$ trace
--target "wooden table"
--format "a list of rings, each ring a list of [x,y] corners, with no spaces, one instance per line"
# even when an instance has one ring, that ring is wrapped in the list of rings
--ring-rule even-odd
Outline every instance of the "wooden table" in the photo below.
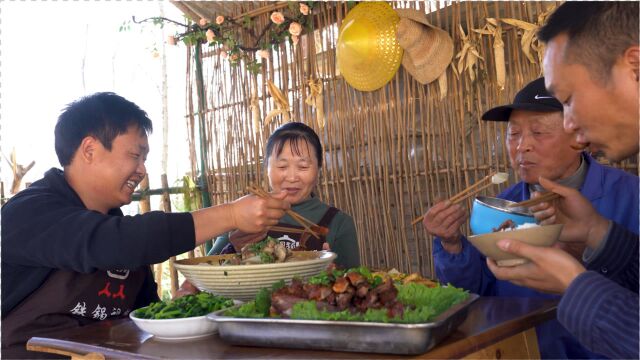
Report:
[[[29,350],[66,354],[78,359],[124,358],[149,359],[209,358],[222,359],[246,359],[250,358],[285,359],[363,358],[363,353],[358,353],[232,346],[225,343],[216,335],[184,342],[172,342],[157,340],[150,335],[138,329],[129,318],[113,321],[104,321],[91,325],[50,334],[46,337],[32,337],[26,345]],[[441,343],[427,353],[416,356],[407,356],[376,354],[367,353],[365,358],[396,358],[401,357],[426,359],[433,358],[540,358],[534,326],[542,322],[555,318],[557,301],[539,299],[482,297],[470,306],[468,316],[462,325]]]

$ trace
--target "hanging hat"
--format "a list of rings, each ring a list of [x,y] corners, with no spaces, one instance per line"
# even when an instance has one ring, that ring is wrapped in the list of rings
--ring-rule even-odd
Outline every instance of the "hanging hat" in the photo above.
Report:
[[[399,68],[403,52],[395,36],[399,17],[387,2],[363,2],[354,7],[346,16],[340,28],[337,46],[337,65],[348,84],[361,91],[370,91],[375,90],[383,86],[391,80]]]
[[[404,50],[402,64],[408,72],[422,84],[426,84],[431,82],[438,78],[446,69],[453,57],[453,52],[454,46],[453,41],[447,32],[432,25],[428,22],[426,14],[421,11],[413,9],[398,9],[396,12],[400,18],[397,35],[398,41],[400,45]]]

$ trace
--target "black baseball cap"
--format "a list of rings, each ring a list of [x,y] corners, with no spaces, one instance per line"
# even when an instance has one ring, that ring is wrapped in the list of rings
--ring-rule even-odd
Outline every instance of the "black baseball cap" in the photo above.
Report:
[[[543,112],[550,112],[563,111],[563,105],[545,89],[544,76],[529,83],[521,90],[517,93],[512,104],[495,107],[489,110],[482,115],[482,120],[495,121],[508,121],[513,109]]]

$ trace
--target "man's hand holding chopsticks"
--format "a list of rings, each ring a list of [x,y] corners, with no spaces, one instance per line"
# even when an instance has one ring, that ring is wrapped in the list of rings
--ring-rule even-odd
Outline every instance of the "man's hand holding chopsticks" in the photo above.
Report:
[[[453,204],[448,199],[437,203],[427,211],[424,217],[423,223],[427,232],[440,238],[444,249],[450,253],[458,253],[462,250],[461,245],[461,235],[460,228],[467,218],[467,212],[464,207],[458,204]]]
[[[235,228],[247,233],[256,233],[266,231],[268,227],[276,225],[290,207],[290,204],[284,200],[287,195],[287,191],[282,191],[278,193],[270,193],[268,197],[262,197],[255,195],[247,195],[231,203],[231,214]]]

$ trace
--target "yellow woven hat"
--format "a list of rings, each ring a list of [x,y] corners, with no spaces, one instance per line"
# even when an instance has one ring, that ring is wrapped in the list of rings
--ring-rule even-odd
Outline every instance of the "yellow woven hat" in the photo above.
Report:
[[[447,32],[432,25],[428,21],[425,13],[414,9],[398,9],[396,12],[400,18],[397,35],[400,46],[404,49],[404,53],[402,63],[405,69],[422,84],[426,84],[435,80],[445,71],[452,59],[454,46],[453,41]]]
[[[396,37],[397,25],[400,19],[399,17],[388,3],[375,1],[376,2],[363,2],[354,7],[346,16],[340,28],[337,46],[337,62],[338,68],[347,82],[353,87],[362,91],[370,91],[375,90],[383,86],[391,80],[399,68],[403,52]]]

